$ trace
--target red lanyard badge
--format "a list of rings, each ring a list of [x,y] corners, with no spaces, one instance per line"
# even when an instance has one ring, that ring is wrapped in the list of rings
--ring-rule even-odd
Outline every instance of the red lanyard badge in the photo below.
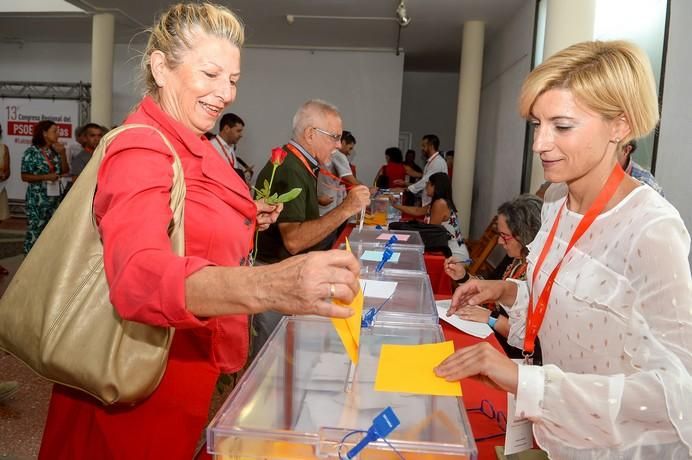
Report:
[[[621,167],[616,164],[607,181],[594,202],[580,221],[572,236],[562,257],[548,278],[535,306],[533,304],[533,292],[537,276],[552,245],[559,222],[566,203],[566,200],[559,210],[549,234],[535,265],[532,275],[531,289],[529,293],[529,304],[524,345],[524,354],[527,360],[533,355],[535,341],[545,316],[555,278],[567,254],[576,243],[586,232],[614,195],[625,175]]]

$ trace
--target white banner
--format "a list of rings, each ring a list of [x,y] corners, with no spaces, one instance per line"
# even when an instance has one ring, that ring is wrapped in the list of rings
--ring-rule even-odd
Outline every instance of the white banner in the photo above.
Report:
[[[0,117],[0,123],[3,129],[3,137],[0,141],[8,146],[11,160],[11,174],[8,180],[0,184],[0,188],[4,185],[7,189],[9,199],[25,199],[26,185],[21,179],[21,162],[24,151],[30,146],[34,128],[40,120],[52,120],[58,124],[60,141],[67,146],[75,143],[73,134],[79,123],[79,101],[64,100],[11,98],[1,98],[0,102],[1,106]]]

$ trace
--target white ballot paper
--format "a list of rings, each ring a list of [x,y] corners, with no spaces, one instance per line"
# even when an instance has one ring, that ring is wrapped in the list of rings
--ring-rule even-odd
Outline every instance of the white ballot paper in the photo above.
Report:
[[[446,313],[451,304],[451,299],[445,300],[436,301],[436,304],[439,318],[460,330],[470,335],[484,339],[493,333],[493,331],[487,323],[481,323],[472,321],[464,320],[455,315],[448,317],[447,318]]]

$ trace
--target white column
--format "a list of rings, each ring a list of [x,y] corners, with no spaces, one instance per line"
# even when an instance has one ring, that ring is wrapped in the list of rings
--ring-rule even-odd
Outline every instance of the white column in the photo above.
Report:
[[[484,38],[484,21],[469,21],[464,24],[462,42],[455,143],[455,149],[453,179],[453,198],[457,208],[459,221],[462,233],[467,238],[469,234],[477,138],[477,131],[482,78]]]
[[[91,92],[91,121],[107,127],[112,125],[113,60],[114,50],[114,16],[110,14],[95,14],[92,21],[92,43]]]
[[[593,39],[595,22],[596,0],[547,0],[546,9],[546,20],[543,56],[544,60],[559,51],[573,44]],[[543,168],[539,157],[534,154],[532,164],[531,179],[529,192],[534,193],[544,181]]]

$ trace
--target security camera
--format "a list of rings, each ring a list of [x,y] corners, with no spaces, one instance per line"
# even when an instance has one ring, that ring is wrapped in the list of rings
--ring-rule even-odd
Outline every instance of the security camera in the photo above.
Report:
[[[286,18],[288,24],[293,24],[295,20],[295,19],[294,15],[288,14],[287,13]]]

